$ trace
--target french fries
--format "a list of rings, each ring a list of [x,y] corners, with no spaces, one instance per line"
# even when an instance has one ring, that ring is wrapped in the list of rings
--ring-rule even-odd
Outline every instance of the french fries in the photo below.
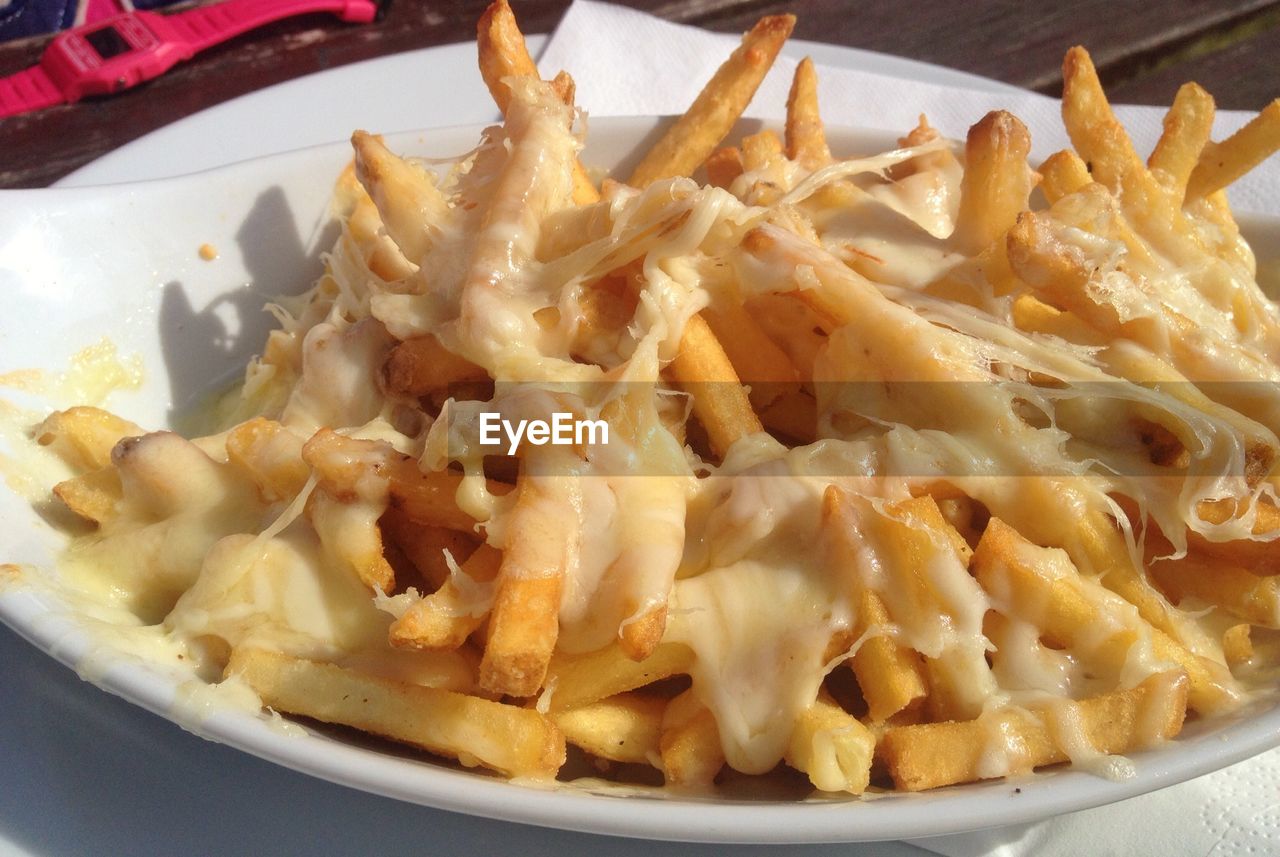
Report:
[[[741,150],[737,147],[724,147],[713,152],[707,159],[704,165],[709,183],[714,186],[728,189],[737,178],[742,175],[745,169]]]
[[[807,774],[815,788],[825,791],[842,791],[859,795],[868,788],[875,746],[875,737],[867,726],[840,707],[830,695],[823,692],[798,720],[788,745],[786,760],[789,765]]]
[[[108,466],[111,461],[111,450],[124,437],[135,437],[146,433],[142,428],[115,415],[97,408],[80,406],[53,413],[34,430],[34,438],[39,445],[48,447],[68,464],[79,471],[89,471]]]
[[[432,334],[400,342],[388,354],[384,372],[388,390],[398,395],[418,397],[439,391],[447,391],[455,385],[470,384],[490,380],[484,369],[457,355],[442,346]]]
[[[302,491],[310,475],[310,470],[302,459],[303,440],[276,421],[256,418],[240,424],[228,433],[225,444],[226,453],[230,463],[246,472],[257,486],[263,501],[276,502],[290,500]]]
[[[887,633],[891,620],[881,596],[869,588],[861,587],[856,599],[857,631],[861,634],[872,634],[852,656],[851,665],[868,705],[870,722],[882,723],[927,695],[923,665],[919,654],[895,642]],[[824,524],[836,543],[838,561],[852,564],[857,548],[857,535],[851,530],[847,495],[834,486],[827,489],[824,495]]]
[[[432,591],[440,591],[452,574],[450,563],[463,564],[479,549],[475,539],[462,532],[442,527],[422,526],[398,511],[389,511],[378,520],[378,527],[384,541],[412,565],[422,584]]]
[[[423,224],[438,221],[449,203],[435,185],[427,171],[396,156],[388,150],[379,138],[358,130],[352,138],[357,176],[377,209],[386,231],[409,262],[418,265],[430,249],[432,238],[429,229],[423,228]]]
[[[637,187],[644,187],[659,179],[691,174],[714,150],[729,132],[750,101],[794,27],[795,16],[779,15],[762,18],[744,37],[741,45],[720,68],[688,109],[645,155],[633,171],[627,183]]]
[[[114,468],[104,467],[59,483],[53,487],[53,494],[74,513],[87,521],[100,524],[113,517],[118,503],[124,495],[118,472]]]
[[[1186,194],[1189,198],[1206,197],[1223,188],[1242,176],[1280,148],[1280,99],[1272,102],[1256,117],[1221,143],[1207,143],[1189,177]]]
[[[551,718],[560,729],[568,742],[601,759],[630,764],[650,764],[659,754],[659,744],[663,729],[663,716],[668,704],[662,698],[633,693],[623,693],[601,701],[551,715]]]
[[[1127,133],[1112,111],[1103,91],[1091,58],[1082,47],[1074,47],[1068,51],[1063,64],[1064,89],[1062,107],[1064,125],[1078,154],[1088,164],[1093,178],[1119,195],[1139,203],[1154,204],[1160,194],[1153,178],[1137,155]]]
[[[579,551],[580,534],[572,527],[573,495],[562,478],[544,479],[527,475],[522,478],[499,571],[484,658],[481,664],[480,685],[489,691],[514,696],[532,696],[542,689],[558,633],[558,615],[565,574]]]
[[[492,604],[491,584],[497,577],[502,559],[501,552],[482,544],[460,567],[459,571],[466,583],[457,580],[451,575],[432,593],[411,605],[389,628],[388,640],[393,647],[424,649],[455,649],[463,645],[469,636],[481,627]]]
[[[1148,167],[1155,173],[1163,175],[1176,194],[1183,195],[1209,141],[1215,109],[1213,97],[1195,83],[1187,83],[1180,88],[1164,120],[1164,132],[1148,160]]]
[[[1032,183],[1027,159],[1030,149],[1030,137],[1024,125],[1013,115],[1003,111],[992,111],[970,129],[966,144],[966,167],[962,184],[960,208],[953,240],[968,253],[975,254],[989,246],[1012,226],[1019,213],[1026,210]]]
[[[302,457],[318,480],[320,488],[342,501],[364,500],[367,494],[386,494],[390,505],[418,523],[466,532],[474,532],[476,520],[460,509],[455,499],[462,485],[462,476],[448,472],[423,472],[414,460],[379,442],[348,438],[329,430],[322,430],[310,439],[303,448]],[[487,486],[493,493],[507,493],[509,486],[491,482]]]
[[[495,0],[476,28],[480,72],[504,122],[451,169],[400,155],[366,131],[353,134],[354,161],[339,181],[345,228],[312,292],[275,310],[283,323],[248,374],[237,413],[255,416],[191,441],[86,406],[55,412],[31,433],[68,471],[53,496],[91,525],[69,556],[140,621],[156,624],[280,712],[354,728],[508,776],[547,779],[560,773],[569,743],[607,776],[629,777],[641,765],[674,789],[705,791],[733,776],[789,766],[821,792],[920,791],[1140,750],[1176,737],[1186,717],[1210,719],[1247,701],[1280,619],[1280,516],[1272,471],[1280,445],[1280,315],[1260,288],[1221,189],[1280,147],[1280,100],[1227,140],[1212,143],[1213,97],[1192,83],[1179,90],[1156,148],[1144,162],[1108,102],[1086,50],[1073,47],[1064,60],[1063,121],[1073,145],[1030,168],[1031,137],[1017,116],[994,110],[970,127],[962,159],[923,115],[892,153],[847,159],[823,124],[813,61],[797,65],[782,127],[727,140],[795,25],[792,15],[763,17],[629,175],[594,183],[580,163],[571,74],[542,79],[506,0]]]
[[[538,77],[538,70],[527,50],[526,43],[507,0],[494,0],[482,16],[477,27],[477,38],[481,74],[498,107],[505,115],[511,96],[510,88],[503,80],[509,77]],[[582,206],[599,200],[599,194],[580,162],[575,160],[573,170],[573,200]],[[559,73],[557,90],[566,103],[572,104],[573,98],[572,82],[563,71]]]
[[[1025,616],[1043,629],[1047,638],[1074,649],[1080,658],[1097,670],[1106,670],[1119,677],[1137,647],[1149,644],[1152,656],[1180,665],[1189,677],[1188,697],[1193,708],[1204,713],[1229,707],[1236,694],[1234,683],[1211,662],[1194,655],[1158,629],[1149,626],[1130,606],[1092,580],[1074,574],[1066,555],[1032,545],[1000,520],[991,520],[974,555],[973,567],[978,580],[989,593],[1000,593],[997,603],[1007,614]]]
[[[685,691],[667,704],[664,714],[659,744],[662,768],[668,785],[679,788],[708,788],[725,764],[725,754],[721,747],[717,723],[711,711],[690,691]]]
[[[306,511],[320,537],[321,544],[330,561],[349,569],[372,590],[384,593],[392,591],[396,584],[394,570],[384,556],[384,548],[380,530],[374,523],[383,514],[384,508],[361,503],[344,503],[321,491],[312,494],[307,502]]]
[[[810,57],[806,57],[796,68],[787,104],[786,137],[787,157],[812,170],[831,162],[831,153],[826,140],[818,103],[816,70]]]
[[[519,29],[510,5],[504,0],[498,0],[486,8],[477,25],[477,42],[481,74],[494,100],[501,111],[505,113],[511,98],[511,92],[508,86],[502,82],[505,78],[515,76],[537,76],[538,70],[527,49],[523,35]]]
[[[753,411],[761,415],[774,402],[784,395],[799,391],[797,371],[784,351],[770,340],[740,302],[726,301],[721,305],[708,307],[701,315],[719,342],[723,344],[725,352],[737,375],[748,388],[748,397]]]
[[[538,712],[447,690],[403,683],[363,674],[331,664],[319,663],[264,651],[244,649],[234,651],[226,674],[239,677],[258,693],[264,704],[277,710],[352,727],[426,749],[433,753],[456,759],[466,766],[479,765],[512,776],[551,778],[565,760],[564,738],[554,725]]]
[[[618,646],[612,645],[594,652],[581,655],[556,654],[549,666],[546,685],[551,691],[550,704],[552,712],[574,709],[687,672],[693,662],[693,654],[686,646],[675,643],[663,643],[645,660],[636,661],[628,657]]]
[[[1051,204],[1084,188],[1092,180],[1087,167],[1083,160],[1073,150],[1063,150],[1053,154],[1040,166],[1039,171],[1042,177],[1040,188]]]
[[[1262,540],[1237,539],[1225,541],[1212,540],[1193,531],[1188,538],[1198,551],[1226,563],[1233,563],[1259,574],[1280,574],[1280,552],[1274,539],[1280,538],[1280,509],[1270,503],[1261,501],[1252,504],[1249,510],[1255,516],[1250,530],[1254,535],[1261,536]],[[1203,520],[1213,524],[1222,524],[1237,516],[1238,509],[1233,501],[1203,501],[1196,506],[1197,515]]]
[[[973,721],[934,723],[894,727],[887,731],[879,747],[897,789],[916,791],[989,778],[988,770],[1003,776],[1010,769],[1005,762],[1012,757],[1014,771],[1023,772],[1069,759],[1067,748],[1076,743],[1076,737],[1060,734],[1052,711],[1032,706],[1029,710],[1009,709]],[[1181,729],[1185,712],[1187,682],[1184,675],[1177,672],[1153,675],[1136,688],[1067,703],[1074,711],[1062,720],[1081,724],[1086,747],[1098,753],[1126,753],[1175,736]]]
[[[677,355],[668,368],[672,377],[693,395],[693,412],[706,431],[713,452],[722,458],[737,440],[763,429],[731,362],[710,327],[701,316],[695,315],[688,320]]]
[[[1255,574],[1243,568],[1207,561],[1199,557],[1188,556],[1178,560],[1162,560],[1151,563],[1150,571],[1158,585],[1178,601],[1189,596],[1222,608],[1250,624],[1270,628],[1280,627],[1280,578]]]

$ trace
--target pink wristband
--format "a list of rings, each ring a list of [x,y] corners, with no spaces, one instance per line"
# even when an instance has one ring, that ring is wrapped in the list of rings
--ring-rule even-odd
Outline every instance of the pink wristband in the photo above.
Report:
[[[55,105],[65,101],[62,93],[42,67],[37,66],[0,79],[0,116],[6,116]]]
[[[377,13],[377,4],[367,0],[225,0],[221,2],[172,15],[154,16],[159,22],[148,22],[167,28],[173,37],[182,41],[197,52],[258,27],[293,16],[310,13],[334,13],[346,22],[365,23],[372,21]]]
[[[157,77],[172,66],[209,47],[274,21],[306,13],[331,13],[351,23],[368,23],[378,15],[376,0],[229,0],[171,15],[135,11],[62,32],[49,43],[38,66],[0,80],[0,118],[79,99],[87,95],[109,94]]]

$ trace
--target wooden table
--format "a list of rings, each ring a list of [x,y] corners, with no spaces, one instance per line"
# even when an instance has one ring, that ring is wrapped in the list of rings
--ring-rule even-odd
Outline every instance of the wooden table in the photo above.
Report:
[[[1105,84],[1116,101],[1166,105],[1182,81],[1195,79],[1215,94],[1219,107],[1257,110],[1280,93],[1276,57],[1280,50],[1280,0],[1081,0],[1065,3],[1007,0],[861,0],[845,3],[822,0],[622,0],[664,18],[722,31],[741,32],[763,13],[791,10],[799,16],[795,37],[884,52],[953,67],[1051,94],[1061,91],[1060,60],[1066,48],[1081,42],[1091,50]],[[488,0],[393,0],[380,21],[367,26],[348,26],[320,15],[297,18],[259,30],[207,52],[147,85],[117,96],[0,120],[0,187],[42,187],[108,151],[165,124],[225,100],[291,78],[378,55],[473,39],[475,22]],[[515,9],[527,33],[552,31],[570,0],[516,0]],[[0,75],[11,74],[38,61],[45,38],[0,45]]]

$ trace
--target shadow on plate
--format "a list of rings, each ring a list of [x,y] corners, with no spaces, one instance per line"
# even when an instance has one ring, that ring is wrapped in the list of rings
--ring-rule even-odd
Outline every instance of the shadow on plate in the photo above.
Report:
[[[209,300],[194,299],[190,289],[180,280],[171,280],[163,285],[158,321],[160,341],[170,385],[170,422],[182,429],[185,415],[202,404],[213,391],[240,379],[249,360],[262,352],[269,332],[278,325],[265,306],[275,298],[303,293],[323,273],[322,253],[326,252],[340,232],[340,225],[332,219],[317,229],[308,251],[297,219],[281,187],[273,186],[260,194],[234,236],[250,281],[220,293]]]

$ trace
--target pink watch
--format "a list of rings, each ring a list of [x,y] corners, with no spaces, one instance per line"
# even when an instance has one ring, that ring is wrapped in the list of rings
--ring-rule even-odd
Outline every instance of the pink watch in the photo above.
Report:
[[[219,3],[168,15],[142,11],[131,12],[59,33],[51,40],[38,65],[0,80],[0,118],[63,103],[75,102],[85,96],[114,93],[153,78],[200,51],[265,24],[300,14],[327,12],[353,23],[367,23],[375,19],[379,8],[376,0],[225,0]]]

